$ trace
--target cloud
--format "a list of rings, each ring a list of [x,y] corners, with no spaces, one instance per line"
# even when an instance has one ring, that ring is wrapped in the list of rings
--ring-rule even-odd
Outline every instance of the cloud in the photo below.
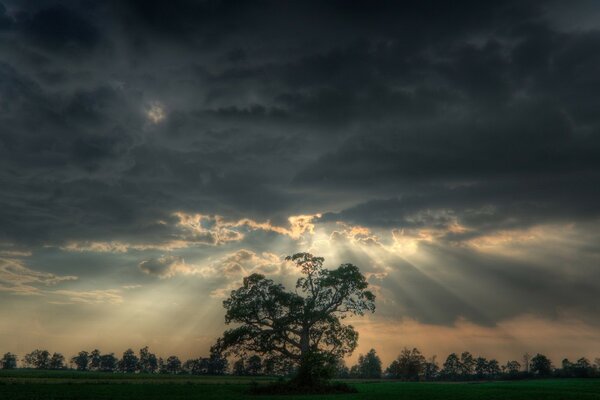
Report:
[[[183,258],[171,255],[145,260],[139,263],[138,268],[147,274],[157,276],[161,278],[169,278],[174,276],[177,274],[183,274],[187,275],[196,273],[196,269],[184,262]]]
[[[217,261],[209,265],[217,274],[222,274],[228,277],[238,278],[249,275],[253,273],[261,273],[269,276],[278,275],[285,270],[285,263],[283,259],[275,254],[266,252],[259,255],[251,250],[241,249],[222,257]]]
[[[260,231],[273,232],[280,235],[288,236],[292,239],[298,240],[315,233],[313,220],[320,217],[320,214],[292,216],[288,217],[288,227],[273,225],[270,221],[258,222],[248,218],[244,218],[237,220],[229,220],[219,215],[189,214],[182,212],[177,212],[173,214],[178,220],[175,224],[170,225],[165,222],[159,224],[170,230],[165,236],[170,239],[156,242],[131,243],[120,241],[70,241],[60,247],[61,250],[69,252],[116,253],[124,253],[132,250],[141,251],[152,250],[171,251],[200,245],[221,246],[231,242],[239,242],[243,240],[247,232]]]
[[[0,259],[0,290],[17,294],[28,295],[42,295],[45,291],[39,287],[46,287],[56,285],[62,282],[77,280],[77,276],[60,276],[49,273],[37,271],[28,268],[19,261],[12,259]]]
[[[262,274],[266,276],[270,279],[275,279],[280,281],[290,274],[294,272],[292,267],[281,257],[269,252],[257,253],[250,250],[241,249],[234,252],[226,254],[217,260],[207,265],[203,270],[205,276],[216,277],[221,277],[220,281],[217,285],[211,292],[211,297],[223,298],[227,296],[231,291],[239,287],[241,283],[241,279],[254,273]]]
[[[74,291],[75,290],[57,290],[52,292],[52,295],[65,297],[66,301],[71,303],[92,304],[119,304],[123,303],[123,298],[119,289],[108,289],[106,290]],[[60,300],[61,305],[65,300]]]
[[[122,253],[127,252],[129,247],[126,243],[118,242],[70,242],[65,245],[61,247],[61,250],[75,252],[99,252]]]
[[[50,273],[33,270],[24,265],[19,261],[12,259],[0,259],[0,292],[5,292],[18,295],[31,296],[40,296],[45,298],[48,303],[59,304],[100,304],[104,303],[111,304],[119,304],[123,302],[123,298],[120,289],[92,290],[78,290],[54,289],[54,287],[64,282],[77,281],[79,277],[68,275],[61,276]]]

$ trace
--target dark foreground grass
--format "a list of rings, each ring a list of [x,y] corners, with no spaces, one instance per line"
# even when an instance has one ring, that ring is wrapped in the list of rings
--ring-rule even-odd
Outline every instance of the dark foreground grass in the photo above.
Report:
[[[358,399],[455,400],[485,399],[494,400],[531,400],[600,399],[600,380],[579,380],[575,379],[477,383],[408,383],[384,381],[371,383],[361,382],[350,382],[359,391],[353,394],[284,396],[254,396],[249,394],[252,379],[231,377],[208,377],[137,375],[132,376],[115,374],[97,374],[62,372],[54,374],[30,371],[17,371],[9,373],[0,372],[0,399],[88,400],[138,400],[168,399],[172,400],[187,399],[270,399],[304,399],[308,400],[327,399]],[[265,386],[267,380],[263,378],[257,384]]]

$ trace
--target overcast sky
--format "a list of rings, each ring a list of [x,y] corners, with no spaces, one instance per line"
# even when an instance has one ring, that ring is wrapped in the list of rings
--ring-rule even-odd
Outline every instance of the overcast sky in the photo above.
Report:
[[[23,354],[39,346],[70,355],[84,348],[118,352],[147,345],[162,355],[202,356],[224,329],[222,299],[251,272],[261,272],[290,285],[298,274],[282,257],[301,250],[324,256],[330,269],[345,261],[359,265],[378,295],[376,314],[353,321],[360,333],[359,353],[374,347],[387,363],[405,346],[418,346],[427,356],[467,350],[490,357],[519,359],[522,352],[544,352],[559,362],[563,357],[600,357],[600,7],[597,2],[481,1],[92,1],[0,0],[0,181],[0,350]]]

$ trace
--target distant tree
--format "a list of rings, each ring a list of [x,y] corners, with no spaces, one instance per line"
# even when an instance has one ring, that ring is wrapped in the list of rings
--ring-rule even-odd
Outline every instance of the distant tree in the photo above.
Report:
[[[90,358],[89,369],[94,370],[98,370],[100,369],[101,357],[101,353],[98,349],[95,349],[90,353],[89,358]]]
[[[251,355],[253,356],[249,357],[246,365],[246,371],[247,375],[255,376],[261,374],[263,366],[262,365],[262,359],[260,356],[256,355]]]
[[[480,379],[484,378],[487,374],[488,366],[488,362],[486,358],[482,357],[477,357],[475,360],[475,373],[479,379]]]
[[[25,366],[29,368],[44,369],[50,369],[50,353],[46,350],[42,350],[36,349],[30,353],[26,354],[23,359]]]
[[[240,358],[234,362],[233,367],[233,371],[232,371],[234,375],[241,376],[246,374],[245,362],[243,358]]]
[[[182,370],[186,373],[193,375],[200,375],[201,373],[201,368],[200,362],[196,359],[187,359],[182,365]]]
[[[426,362],[425,358],[418,349],[414,348],[411,350],[405,347],[401,352],[397,359],[393,361],[385,372],[392,377],[399,379],[417,381],[423,372]]]
[[[359,355],[357,366],[357,373],[360,378],[373,379],[377,379],[381,378],[382,372],[382,364],[380,359],[375,350],[371,349],[369,352],[364,355]]]
[[[531,358],[530,365],[530,371],[535,374],[539,376],[547,376],[551,375],[552,371],[552,364],[550,360],[544,355],[538,353],[537,355]]]
[[[119,361],[114,355],[114,353],[108,353],[110,354],[105,354],[100,356],[100,358],[98,370],[104,372],[114,372],[118,367]]]
[[[436,360],[436,356],[434,355],[427,361],[425,363],[423,367],[423,376],[425,380],[430,380],[434,379],[438,376],[440,369],[438,364]]]
[[[566,358],[562,360],[561,365],[560,375],[564,377],[570,377],[574,376],[574,371],[573,364]]]
[[[206,358],[190,359],[182,364],[181,368],[184,372],[195,375],[223,375],[227,372],[228,366],[228,361],[217,352],[211,352],[210,356]],[[244,372],[240,373],[244,375]]]
[[[172,355],[167,358],[165,365],[165,369],[168,373],[175,374],[180,373],[182,364],[180,360],[177,356]]]
[[[230,297],[222,303],[227,311],[225,318],[226,323],[240,323],[238,327],[226,331],[218,341],[216,347],[223,351],[241,356],[246,352],[274,356],[295,363],[298,367],[295,383],[302,386],[310,386],[329,378],[333,372],[336,359],[352,353],[357,346],[358,334],[351,325],[344,325],[341,320],[348,315],[362,315],[366,311],[375,311],[374,294],[367,290],[368,283],[357,267],[351,264],[343,264],[334,270],[323,269],[323,258],[306,253],[299,253],[287,258],[298,266],[304,276],[297,280],[295,291],[286,291],[284,287],[259,274],[253,274],[245,278],[242,287],[231,292]]]
[[[138,366],[138,358],[132,349],[129,349],[124,352],[122,357],[119,363],[119,370],[126,373],[131,373],[136,371]]]
[[[167,373],[165,360],[161,357],[159,357],[158,360],[158,366],[157,370],[159,374],[165,374]]]
[[[143,347],[145,348],[140,349],[139,353],[138,370],[145,373],[153,373],[157,371],[158,365],[158,361],[156,355],[150,352],[148,346]]]
[[[518,374],[521,367],[520,363],[518,361],[512,360],[514,361],[508,361],[504,368],[507,374],[514,375]]]
[[[335,370],[334,377],[340,379],[345,379],[350,377],[350,371],[343,359],[338,359],[335,365]]]
[[[49,368],[53,370],[56,370],[65,368],[65,358],[62,354],[58,353],[55,352],[50,359],[49,364]]]
[[[451,353],[447,358],[443,365],[441,373],[445,378],[456,379],[461,371],[461,363],[459,358],[456,353]]]
[[[263,365],[263,370],[264,374],[268,376],[272,376],[276,374],[277,361],[273,358],[272,357],[268,357],[264,360]]]
[[[17,366],[17,356],[9,352],[5,353],[0,361],[0,368],[7,370],[11,369],[15,369]]]
[[[501,374],[501,369],[498,361],[494,359],[492,359],[488,361],[486,371],[486,375],[490,378],[494,378]]]
[[[384,372],[387,378],[399,379],[400,377],[400,368],[399,361],[395,358],[385,370]]]
[[[90,354],[86,351],[81,351],[75,356],[71,358],[71,362],[75,365],[77,370],[82,371],[87,371],[89,366],[90,358]]]
[[[460,361],[460,374],[464,376],[468,376],[473,374],[475,366],[475,360],[471,353],[467,351],[466,351],[461,354]]]
[[[218,351],[212,348],[210,355],[208,359],[208,373],[211,375],[223,375],[226,373],[228,366],[228,362],[226,358]]]
[[[531,355],[527,352],[525,353],[524,353],[522,357],[524,370],[527,373],[529,373],[530,369]]]
[[[573,365],[574,375],[580,378],[586,378],[594,376],[594,369],[590,361],[587,358],[583,357],[578,359],[576,363]]]

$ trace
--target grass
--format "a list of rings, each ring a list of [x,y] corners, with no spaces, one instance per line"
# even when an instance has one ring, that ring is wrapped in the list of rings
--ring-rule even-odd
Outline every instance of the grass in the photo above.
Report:
[[[72,400],[77,399],[90,400],[183,399],[250,399],[265,398],[270,400],[283,399],[291,400],[296,399],[315,400],[320,399],[377,400],[381,399],[414,400],[468,400],[472,399],[507,400],[531,400],[600,399],[600,380],[584,380],[572,379],[505,382],[463,383],[410,383],[383,381],[366,382],[354,381],[349,383],[359,391],[355,394],[295,396],[252,396],[248,394],[252,382],[256,381],[259,385],[268,382],[268,378],[226,377],[178,376],[136,375],[89,373],[83,373],[72,371],[0,371],[0,399],[25,400]]]

